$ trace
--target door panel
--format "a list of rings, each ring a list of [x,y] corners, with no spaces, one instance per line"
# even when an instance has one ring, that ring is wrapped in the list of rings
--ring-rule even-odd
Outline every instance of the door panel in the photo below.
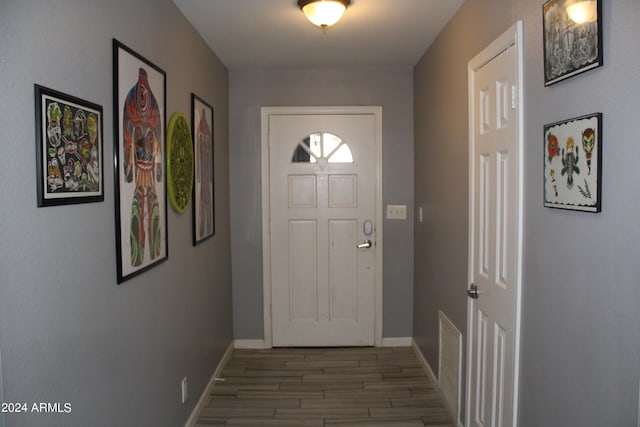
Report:
[[[357,238],[357,220],[330,220],[329,225],[330,240],[329,253],[329,264],[330,320],[345,319],[357,321],[357,277],[358,273],[356,268],[357,264],[356,253],[352,248]]]
[[[480,296],[475,303],[482,325],[482,334],[471,354],[482,359],[482,385],[479,391],[483,407],[477,409],[486,421],[476,420],[478,426],[501,426],[498,421],[503,418],[503,412],[512,410],[504,400],[504,375],[511,376],[511,364],[505,357],[513,357],[513,351],[505,346],[505,340],[509,343],[513,342],[509,305],[513,304],[511,288],[502,280],[508,275],[509,261],[502,250],[509,238],[509,170],[504,170],[505,160],[509,157],[511,140],[516,138],[509,126],[502,126],[500,107],[501,86],[508,84],[504,73],[508,71],[513,53],[507,49],[476,73],[476,81],[480,89],[477,95],[482,116],[481,124],[476,131],[475,150],[479,173],[476,190],[479,195],[477,203],[479,213],[476,225],[479,231],[476,263],[482,267],[472,281],[480,290]]]
[[[487,339],[488,317],[479,309],[476,316],[478,329],[476,335],[477,339],[475,359],[477,364],[476,368],[475,391],[476,397],[474,402],[475,416],[475,420],[477,424],[482,426],[486,425],[486,409],[490,400],[487,394],[488,391],[486,378],[488,369],[487,360],[489,356],[487,352],[488,338]],[[474,385],[470,383],[470,388]]]
[[[375,325],[375,294],[376,246],[357,248],[367,238],[375,242],[375,232],[369,236],[364,234],[363,225],[366,220],[375,221],[377,151],[376,146],[376,117],[368,114],[334,115],[269,115],[269,195],[271,272],[272,338],[274,346],[312,346],[373,345]]]
[[[288,272],[289,288],[289,311],[291,320],[316,320],[318,317],[316,299],[317,301],[318,271],[316,247],[317,249],[317,222],[313,220],[294,220],[289,222],[289,243],[287,251],[290,255]]]
[[[357,208],[357,175],[329,175],[329,208]]]
[[[520,82],[518,72],[518,45],[513,38],[501,50],[485,54],[489,59],[475,67],[470,63],[471,142],[470,147],[471,189],[470,212],[470,280],[473,285],[470,295],[475,299],[469,299],[469,357],[468,418],[470,426],[514,426],[517,418],[517,376],[519,329],[519,272],[521,256],[522,201],[521,138],[519,132],[518,107],[516,96]]]
[[[291,175],[288,177],[289,199],[289,208],[314,208],[317,206],[316,183],[316,175]]]

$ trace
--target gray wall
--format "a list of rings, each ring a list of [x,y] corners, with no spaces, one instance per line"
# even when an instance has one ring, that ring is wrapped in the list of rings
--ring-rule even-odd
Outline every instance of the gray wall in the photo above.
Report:
[[[262,339],[264,334],[262,264],[260,110],[263,106],[379,105],[383,107],[383,203],[407,204],[409,213],[408,221],[384,221],[384,256],[383,337],[412,337],[412,297],[413,192],[412,73],[409,67],[384,69],[307,69],[230,71],[230,119],[231,209],[234,333],[235,339]]]
[[[414,69],[415,101],[415,208],[423,208],[423,223],[415,222],[414,271],[415,282],[414,297],[414,338],[432,367],[437,370],[438,344],[438,310],[442,310],[461,332],[466,329],[466,299],[464,291],[467,281],[468,185],[467,62],[514,22],[509,12],[508,1],[502,0],[477,1],[467,0]]]
[[[640,60],[636,43],[640,36],[640,4],[635,0],[603,1],[605,66],[545,88],[542,82],[542,0],[468,0],[415,69],[416,103],[416,164],[427,164],[429,171],[416,170],[416,206],[425,205],[428,215],[424,225],[416,224],[414,334],[431,366],[437,366],[437,309],[442,309],[463,332],[466,328],[466,301],[468,174],[466,63],[519,18],[525,21],[525,211],[520,408],[520,426],[637,426],[640,361],[640,265],[638,255],[640,200],[637,189],[640,184],[637,161],[640,156],[638,111]],[[595,214],[547,209],[542,206],[543,124],[594,112],[604,113],[603,146],[603,212]],[[436,176],[448,184],[442,190],[434,180]]]
[[[4,400],[12,402],[71,402],[71,415],[36,414],[6,415],[6,426],[174,426],[183,425],[232,338],[230,250],[228,203],[228,72],[170,0],[114,0],[106,2],[75,0],[36,1],[8,0],[0,2],[0,123],[4,152],[0,159],[0,179],[5,196],[0,212],[0,338]],[[216,236],[196,248],[191,245],[191,210],[180,216],[168,208],[169,261],[121,285],[117,286],[114,221],[113,146],[112,38],[119,39],[167,72],[167,118],[177,110],[190,116],[190,94],[193,90],[215,108]],[[103,106],[105,201],[100,203],[36,208],[34,89],[35,82],[96,103]],[[180,404],[180,379],[188,375],[190,396],[187,404]]]

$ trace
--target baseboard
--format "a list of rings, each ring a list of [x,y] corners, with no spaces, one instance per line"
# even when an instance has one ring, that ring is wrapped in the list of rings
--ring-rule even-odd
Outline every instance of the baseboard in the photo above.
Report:
[[[412,337],[389,337],[385,338],[382,338],[382,347],[411,347],[412,343]]]
[[[411,345],[418,360],[425,371],[427,375],[433,384],[435,389],[438,390],[439,388],[439,382],[431,367],[422,353],[414,339],[412,339],[412,343]]]
[[[265,349],[267,348],[264,340],[258,339],[235,339],[233,345],[234,343],[234,348],[239,349]]]
[[[263,349],[267,348],[264,340],[256,339],[238,339],[234,341],[234,348],[239,349]],[[382,339],[382,347],[410,347],[412,344],[412,337],[388,337]]]
[[[211,390],[215,384],[217,378],[221,376],[222,371],[234,348],[234,341],[232,341],[223,355],[207,385],[201,395],[185,424],[185,427],[194,427],[197,421],[198,416],[204,407]]]

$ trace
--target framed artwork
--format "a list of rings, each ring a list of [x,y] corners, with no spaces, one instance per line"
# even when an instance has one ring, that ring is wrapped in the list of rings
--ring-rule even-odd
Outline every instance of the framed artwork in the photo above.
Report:
[[[165,149],[166,103],[166,73],[161,69],[115,39],[113,43],[114,69],[114,168],[117,266],[117,280],[119,284],[154,267],[168,258]]]
[[[101,106],[39,85],[35,84],[36,127],[37,207],[80,203],[99,202],[104,201],[103,174],[103,111]]]
[[[544,127],[544,206],[548,207],[593,212],[601,212],[601,195],[602,181],[601,177],[602,155],[602,113],[592,114],[546,125]]]
[[[169,122],[167,140],[167,172],[168,194],[170,203],[173,209],[178,213],[184,213],[191,201],[194,175],[194,163],[192,141],[188,123],[184,114],[177,112],[172,115]]]
[[[543,6],[544,81],[546,86],[591,69],[602,66],[603,62],[602,41],[601,0],[548,0]]]
[[[192,206],[193,220],[193,242],[194,246],[213,236],[215,232],[214,201],[214,184],[213,157],[214,153],[213,138],[213,108],[198,96],[192,93],[192,118],[193,142],[195,165],[195,180],[193,188]]]

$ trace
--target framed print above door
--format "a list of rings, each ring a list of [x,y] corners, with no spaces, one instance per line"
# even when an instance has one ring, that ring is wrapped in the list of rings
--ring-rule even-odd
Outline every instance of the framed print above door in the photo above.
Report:
[[[117,282],[121,283],[154,267],[168,258],[165,141],[166,115],[166,75],[164,71],[131,49],[114,39],[113,44],[114,70],[114,169],[117,265]]]
[[[588,70],[602,66],[603,60],[602,25],[601,0],[550,0],[543,4],[543,38],[544,60],[544,75],[545,87]]]

